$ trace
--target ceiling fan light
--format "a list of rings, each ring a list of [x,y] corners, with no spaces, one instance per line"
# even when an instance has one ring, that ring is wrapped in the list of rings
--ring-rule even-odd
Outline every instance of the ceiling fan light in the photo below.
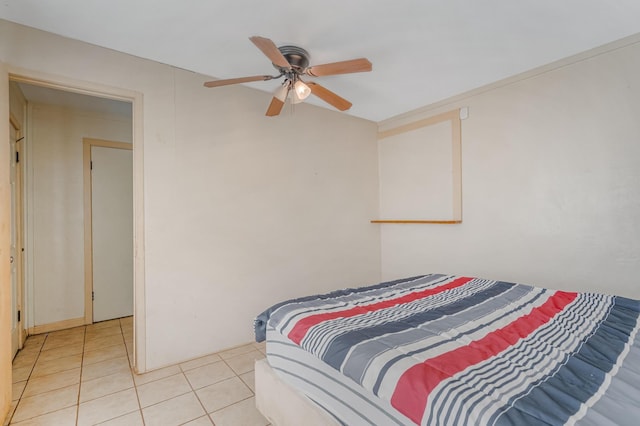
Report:
[[[298,94],[298,93],[295,89],[291,91],[291,103],[294,104],[298,104],[304,102],[304,99],[299,97]]]
[[[289,91],[289,84],[288,82],[284,82],[275,92],[273,96],[282,102],[285,102],[286,99]]]
[[[311,93],[311,89],[306,84],[299,80],[294,83],[294,88],[296,95],[301,101],[307,98]]]

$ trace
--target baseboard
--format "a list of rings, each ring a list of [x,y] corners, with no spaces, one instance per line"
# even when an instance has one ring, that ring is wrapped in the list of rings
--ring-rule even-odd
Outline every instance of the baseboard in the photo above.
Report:
[[[28,329],[28,334],[30,335],[46,333],[54,331],[62,330],[79,326],[85,325],[85,320],[84,316],[79,318],[76,318],[35,326]]]

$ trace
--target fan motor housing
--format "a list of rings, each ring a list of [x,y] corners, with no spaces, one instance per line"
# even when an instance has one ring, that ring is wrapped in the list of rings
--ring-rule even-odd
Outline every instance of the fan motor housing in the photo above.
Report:
[[[304,49],[297,46],[286,45],[286,46],[277,47],[288,62],[292,68],[300,72],[304,71],[309,65],[310,61],[310,56],[308,52]],[[275,68],[281,71],[285,71],[280,67],[274,64],[273,64]]]

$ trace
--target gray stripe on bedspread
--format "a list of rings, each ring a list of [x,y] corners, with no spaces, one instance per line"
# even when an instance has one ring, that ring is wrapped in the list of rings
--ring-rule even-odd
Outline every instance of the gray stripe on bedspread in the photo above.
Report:
[[[254,321],[254,328],[255,338],[257,342],[263,342],[266,338],[266,330],[267,324],[272,314],[281,307],[289,304],[293,304],[301,302],[306,302],[318,299],[330,299],[355,293],[359,293],[382,288],[394,286],[403,283],[411,283],[417,280],[423,280],[427,281],[437,279],[444,276],[441,274],[430,274],[389,281],[365,287],[343,289],[328,293],[319,295],[313,295],[284,301],[274,305],[257,315]]]
[[[510,287],[499,297],[495,297],[471,308],[455,317],[446,316],[430,323],[428,328],[413,328],[401,333],[395,333],[386,335],[364,342],[353,348],[342,368],[344,374],[361,384],[366,371],[370,364],[361,362],[362,358],[372,360],[384,353],[402,346],[425,340],[430,336],[449,333],[456,328],[484,317],[492,312],[500,310],[531,293],[533,287],[523,286]]]

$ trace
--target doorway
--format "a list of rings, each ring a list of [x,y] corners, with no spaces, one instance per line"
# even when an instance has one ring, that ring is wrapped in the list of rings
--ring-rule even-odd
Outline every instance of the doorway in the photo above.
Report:
[[[85,251],[85,322],[97,322],[133,315],[133,212],[132,155],[131,144],[85,138],[83,142]]]
[[[145,286],[144,213],[143,154],[143,93],[80,80],[65,78],[40,72],[32,72],[22,69],[17,73],[13,73],[11,67],[3,67],[0,62],[0,75],[9,81],[9,87],[16,84],[56,90],[56,95],[80,94],[93,99],[117,101],[128,106],[128,119],[132,121],[132,128],[130,132],[133,155],[134,275],[134,316],[133,320],[134,334],[134,350],[133,358],[135,372],[142,373],[146,371],[146,361]],[[26,136],[22,143],[23,157],[23,227],[24,231],[23,274],[23,303],[21,311],[21,319],[25,331],[24,336],[50,331],[46,329],[38,329],[34,313],[34,273],[32,259],[34,242],[32,229],[34,224],[33,219],[28,213],[34,209],[33,201],[30,197],[28,187],[33,179],[29,164],[31,146],[29,141],[31,137],[30,128],[31,123],[25,116],[22,136]],[[10,340],[12,323],[8,313],[0,323],[4,334]],[[12,311],[10,293],[6,291],[6,295],[0,294],[8,312]],[[0,89],[0,95],[11,104],[14,98],[9,92]],[[83,315],[68,323],[68,327],[85,323]],[[8,178],[6,182],[0,182],[0,189],[6,189],[6,195],[11,191]],[[8,196],[8,203],[3,206],[8,220],[11,209],[9,204],[11,201]],[[10,269],[6,263],[6,276],[9,280],[7,289],[10,290]],[[84,300],[84,280],[82,276],[80,292]],[[11,232],[7,232],[5,242],[9,245]],[[0,375],[4,374],[4,363],[0,369]],[[82,260],[82,245],[78,254]],[[79,214],[82,218],[82,200]],[[103,137],[100,135],[90,135],[94,137]],[[9,220],[2,222],[9,225]],[[9,347],[5,355],[9,355]],[[82,189],[82,176],[80,186]]]
[[[25,129],[27,138],[17,146],[24,150],[19,167],[24,163],[26,179],[24,183],[24,265],[24,287],[24,304],[15,305],[29,334],[36,334],[93,322],[93,317],[86,318],[86,310],[92,311],[92,306],[86,308],[83,250],[83,136],[90,135],[128,141],[127,152],[129,157],[128,180],[130,199],[128,204],[130,229],[128,257],[129,270],[133,271],[133,187],[134,183],[132,157],[134,128],[133,121],[133,102],[137,97],[128,98],[111,95],[103,97],[88,89],[72,88],[10,75],[11,85],[19,88],[20,95],[26,102],[24,121],[29,124]],[[128,280],[128,308],[121,316],[133,315],[134,276],[132,271]],[[12,197],[12,206],[16,204]]]

